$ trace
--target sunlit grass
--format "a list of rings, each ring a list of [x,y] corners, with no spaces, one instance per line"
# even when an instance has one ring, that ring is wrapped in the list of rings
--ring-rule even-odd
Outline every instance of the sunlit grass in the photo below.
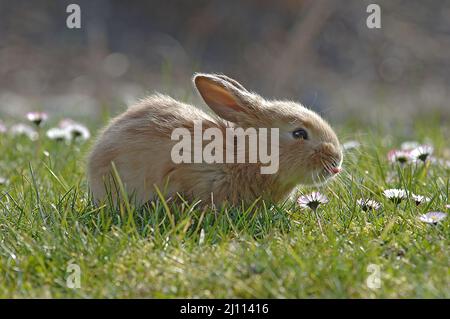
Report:
[[[386,155],[390,148],[398,146],[403,139],[375,133],[358,134],[362,146],[345,154],[344,170],[337,179],[319,189],[330,201],[317,209],[323,231],[319,229],[316,216],[312,211],[300,208],[295,202],[296,197],[275,206],[267,205],[206,210],[190,203],[173,205],[162,201],[154,202],[141,209],[127,204],[113,209],[104,206],[94,207],[88,194],[84,169],[84,158],[89,145],[75,142],[68,144],[44,139],[39,143],[20,137],[0,136],[0,175],[8,180],[0,188],[0,297],[277,297],[450,297],[449,249],[449,223],[447,219],[435,226],[421,222],[417,217],[429,211],[447,211],[445,206],[449,201],[449,170],[442,165],[432,164],[397,166],[388,163]],[[431,198],[430,202],[417,206],[410,197],[396,205],[383,196],[383,189],[402,188]],[[443,155],[448,137],[442,130],[435,128],[425,132],[420,130],[411,139],[432,139],[437,157]],[[77,264],[81,270],[81,289],[69,289],[66,284],[68,264]],[[371,263],[381,268],[381,289],[371,289],[366,283],[372,272],[367,269]],[[362,211],[356,202],[360,198],[372,198],[383,206],[377,211]],[[307,194],[316,188],[299,188],[298,193]]]

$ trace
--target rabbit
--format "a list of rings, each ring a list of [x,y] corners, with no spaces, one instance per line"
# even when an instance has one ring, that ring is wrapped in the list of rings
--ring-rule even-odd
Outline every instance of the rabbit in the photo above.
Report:
[[[127,194],[131,194],[137,203],[144,204],[158,197],[157,189],[168,198],[175,198],[179,196],[186,200],[198,200],[207,205],[253,203],[258,200],[267,202],[276,203],[286,199],[298,184],[318,184],[326,181],[340,172],[343,156],[337,136],[328,123],[317,114],[298,103],[290,101],[267,100],[255,93],[248,90],[235,80],[220,74],[206,74],[198,73],[193,75],[193,82],[201,97],[214,113],[210,114],[194,106],[180,102],[166,95],[156,94],[143,99],[131,106],[122,114],[113,119],[99,135],[88,157],[88,182],[95,201],[100,202],[104,201],[108,193],[120,197],[120,192],[112,187],[114,172],[118,174]],[[179,142],[170,138],[175,128],[184,128],[192,132],[196,121],[201,121],[203,130],[210,128],[217,128],[223,132],[230,127],[251,128],[278,128],[279,136],[279,163],[278,171],[273,174],[261,174],[261,163],[174,163],[171,156],[172,147]]]

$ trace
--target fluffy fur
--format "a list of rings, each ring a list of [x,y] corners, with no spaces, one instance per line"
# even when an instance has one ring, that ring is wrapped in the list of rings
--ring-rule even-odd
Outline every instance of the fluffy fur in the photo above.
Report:
[[[175,100],[167,96],[158,94],[145,98],[114,119],[100,134],[88,158],[88,177],[90,187],[96,201],[104,201],[111,179],[113,162],[117,170],[121,180],[129,194],[133,194],[138,203],[144,203],[156,197],[155,185],[168,196],[175,197],[179,194],[187,200],[200,200],[204,203],[221,204],[227,202],[231,204],[252,203],[258,198],[271,202],[277,202],[284,199],[297,184],[306,184],[322,182],[334,174],[341,164],[342,156],[339,142],[333,130],[319,115],[297,103],[286,101],[269,101],[254,93],[248,91],[238,82],[223,75],[209,74],[196,74],[193,80],[200,94],[216,115],[210,115],[195,107]],[[209,127],[216,127],[225,132],[226,127],[280,128],[279,173],[266,175],[260,173],[260,163],[248,164],[208,164],[204,163],[176,164],[171,160],[171,149],[178,141],[171,141],[172,131],[176,128],[188,128],[192,134],[195,120],[202,120],[203,130]],[[299,128],[307,129],[309,139],[294,139],[292,132]],[[111,186],[113,196],[118,195]]]

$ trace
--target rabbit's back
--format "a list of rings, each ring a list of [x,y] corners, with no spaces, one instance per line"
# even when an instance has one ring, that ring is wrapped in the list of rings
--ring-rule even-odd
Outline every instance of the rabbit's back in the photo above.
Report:
[[[112,172],[112,162],[116,167],[122,183],[126,186],[127,190],[133,192],[137,200],[141,201],[149,197],[150,193],[154,192],[154,185],[164,185],[164,179],[173,167],[173,163],[171,159],[171,150],[176,141],[171,140],[171,134],[175,128],[185,128],[192,129],[194,121],[199,120],[210,122],[215,122],[212,118],[204,112],[193,106],[179,102],[167,96],[157,94],[146,98],[129,107],[127,111],[113,119],[109,125],[102,131],[94,146],[88,159],[88,174],[90,187],[95,199],[100,200],[105,198],[106,191],[105,187],[108,183]]]

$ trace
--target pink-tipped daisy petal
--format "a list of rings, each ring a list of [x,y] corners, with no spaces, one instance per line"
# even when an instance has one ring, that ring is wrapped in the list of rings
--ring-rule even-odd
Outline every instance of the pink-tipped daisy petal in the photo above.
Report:
[[[411,162],[411,158],[410,153],[409,151],[399,150],[390,150],[388,154],[388,158],[389,162],[393,163],[397,163],[404,164]]]

